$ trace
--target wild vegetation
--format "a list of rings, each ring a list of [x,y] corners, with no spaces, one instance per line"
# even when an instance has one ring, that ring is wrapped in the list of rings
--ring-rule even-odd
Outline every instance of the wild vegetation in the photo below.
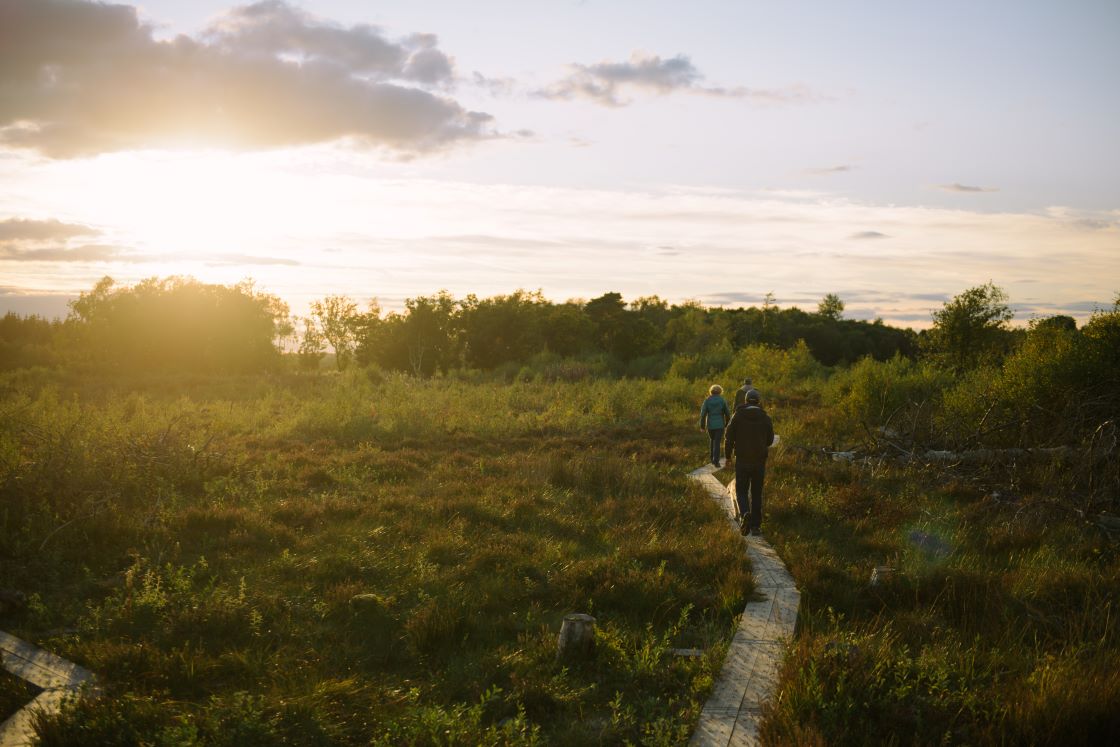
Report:
[[[98,287],[65,323],[7,317],[0,324],[5,373],[0,378],[0,578],[28,595],[27,607],[0,624],[101,674],[108,697],[86,701],[39,723],[43,744],[679,744],[687,741],[752,583],[740,543],[712,503],[683,477],[707,451],[695,411],[709,384],[753,377],[782,437],[769,466],[766,529],[803,591],[799,629],[763,729],[772,744],[1100,744],[1120,738],[1120,647],[1115,606],[1120,590],[1120,479],[1116,423],[1120,410],[1120,305],[1081,325],[1060,316],[1012,330],[1004,294],[989,283],[947,302],[925,334],[843,320],[843,302],[827,296],[815,313],[773,309],[711,310],[607,295],[585,303],[553,304],[532,294],[458,302],[444,295],[412,300],[403,314],[360,313],[348,299],[327,298],[295,325],[277,300],[246,285],[229,290],[173,278],[132,288]],[[208,323],[177,322],[190,358],[138,323],[118,335],[113,314],[161,303],[211,309]],[[562,615],[587,611],[599,618],[598,654],[591,663],[557,663],[554,644]],[[828,359],[809,330],[898,343]],[[673,647],[703,648],[699,660],[672,656]],[[23,697],[4,684],[3,703]],[[324,339],[338,354],[323,362]]]

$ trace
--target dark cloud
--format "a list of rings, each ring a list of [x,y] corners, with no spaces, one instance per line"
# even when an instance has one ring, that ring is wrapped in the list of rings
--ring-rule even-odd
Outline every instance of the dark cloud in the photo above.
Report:
[[[744,98],[773,103],[785,103],[809,100],[817,97],[804,87],[796,86],[785,89],[749,89],[744,87],[726,88],[702,85],[703,75],[685,54],[666,59],[656,55],[634,53],[628,62],[602,62],[590,65],[572,64],[568,75],[545,88],[534,92],[537,96],[557,100],[587,99],[604,106],[619,107],[631,102],[622,95],[625,90],[636,90],[662,95],[679,92],[725,97]]]
[[[855,239],[860,240],[889,238],[889,235],[876,231],[869,230],[854,233],[848,237],[851,239]]]
[[[958,183],[951,183],[953,184],[938,185],[938,189],[951,192],[968,193],[974,193],[997,192],[998,188],[965,185]]]
[[[438,38],[431,34],[415,34],[398,41],[388,40],[379,28],[364,24],[346,28],[320,20],[305,11],[278,0],[267,0],[228,10],[205,31],[202,38],[214,48],[231,55],[258,55],[268,59],[283,55],[301,63],[320,62],[336,65],[351,73],[430,84],[449,84],[453,78],[453,64],[450,58],[437,48]]]
[[[155,40],[152,27],[140,22],[134,7],[72,0],[0,0],[0,143],[33,149],[52,157],[70,157],[132,148],[204,145],[245,148],[280,147],[346,139],[356,143],[416,153],[490,136],[490,115],[467,111],[453,100],[423,89],[452,86],[453,61],[438,49],[436,37],[422,33],[393,41],[371,26],[343,27],[327,23],[283,2],[269,1],[235,8],[218,19],[198,38],[180,36],[168,41]]]
[[[9,242],[20,241],[41,241],[64,240],[81,236],[95,236],[99,234],[99,230],[83,225],[66,223],[56,220],[37,220],[13,218],[0,221],[0,247]]]

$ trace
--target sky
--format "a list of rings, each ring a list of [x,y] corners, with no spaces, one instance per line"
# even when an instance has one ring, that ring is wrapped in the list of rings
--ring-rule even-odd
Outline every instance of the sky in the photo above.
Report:
[[[398,310],[406,298],[446,289],[458,297],[538,289],[555,301],[613,292],[724,306],[756,305],[770,292],[780,305],[812,309],[827,292],[842,296],[847,316],[921,328],[952,295],[990,280],[1006,289],[1020,321],[1061,312],[1083,320],[1120,293],[1120,86],[1120,5],[1113,0],[722,2],[498,2],[326,0],[240,4],[210,0],[157,0],[121,6],[73,0],[0,0],[0,311],[65,315],[66,302],[107,274],[122,284],[173,273],[226,284],[250,278],[303,314],[310,301],[336,292]]]

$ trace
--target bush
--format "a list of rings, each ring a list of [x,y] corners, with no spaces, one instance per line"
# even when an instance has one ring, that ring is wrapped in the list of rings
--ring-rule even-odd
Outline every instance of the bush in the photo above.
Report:
[[[933,417],[940,402],[941,393],[952,379],[951,375],[928,364],[897,356],[887,361],[877,361],[869,357],[861,360],[849,369],[838,373],[832,379],[828,388],[829,398],[839,404],[838,413],[847,428],[858,432],[864,425],[868,428],[883,427],[890,428],[912,439],[930,439]]]

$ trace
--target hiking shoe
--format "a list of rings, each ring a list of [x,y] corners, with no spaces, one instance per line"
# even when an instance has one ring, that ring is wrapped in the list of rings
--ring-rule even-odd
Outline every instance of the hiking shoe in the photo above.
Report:
[[[763,538],[763,531],[759,528],[752,528],[750,531],[750,535],[759,538]]]
[[[741,535],[745,537],[749,535],[750,531],[749,526],[746,520],[740,517],[739,524],[739,528]]]

